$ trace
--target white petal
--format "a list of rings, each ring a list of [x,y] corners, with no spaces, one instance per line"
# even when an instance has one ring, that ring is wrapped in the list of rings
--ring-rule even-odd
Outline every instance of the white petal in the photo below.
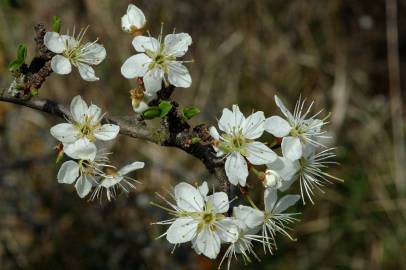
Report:
[[[246,158],[250,161],[249,162],[255,165],[261,165],[270,163],[276,160],[277,156],[276,153],[263,143],[254,141],[254,142],[248,144],[247,147],[247,154]]]
[[[145,87],[146,92],[151,93],[155,93],[159,91],[162,87],[163,72],[161,69],[157,68],[156,68],[149,71],[144,75],[143,80]]]
[[[181,182],[174,187],[174,193],[176,202],[178,207],[182,210],[192,212],[199,212],[203,210],[204,204],[204,200],[202,195],[199,190],[196,189],[196,188],[189,184],[185,182]]]
[[[219,140],[220,138],[220,136],[217,130],[214,126],[213,126],[209,128],[209,132],[212,137],[216,140]]]
[[[79,166],[74,160],[70,160],[63,163],[60,168],[57,175],[58,183],[72,184],[79,176]]]
[[[233,112],[228,109],[223,109],[223,113],[219,121],[219,129],[227,133],[231,133],[233,127],[240,128],[242,128],[242,125],[245,119],[244,115],[240,112],[239,108],[237,105],[233,105],[232,110],[233,108]]]
[[[172,244],[178,244],[187,242],[192,240],[196,235],[196,234],[198,227],[198,222],[195,220],[189,217],[185,217],[183,218],[179,218],[174,221],[168,229],[166,236],[166,239]]]
[[[89,42],[85,44],[80,53],[80,56],[78,60],[79,61],[89,65],[97,65],[101,63],[106,57],[106,50],[103,45],[96,43],[92,42],[92,43]]]
[[[133,163],[126,165],[119,170],[118,173],[121,175],[125,175],[139,169],[144,168],[145,164],[144,162],[133,162]]]
[[[68,74],[71,72],[72,67],[70,62],[66,57],[59,55],[55,55],[51,60],[51,67],[52,69],[55,73],[63,75]]]
[[[190,74],[187,68],[182,64],[178,62],[171,62],[168,66],[169,69],[168,74],[168,79],[171,84],[177,87],[187,88],[191,86],[192,82],[192,79]]]
[[[202,183],[203,184],[199,186],[198,189],[202,196],[205,197],[206,197],[209,191],[207,182],[206,181]]]
[[[271,212],[273,209],[277,200],[277,193],[276,189],[266,189],[264,193],[264,199],[265,211],[267,212]]]
[[[66,143],[71,143],[75,142],[78,138],[79,133],[75,126],[69,123],[62,123],[52,127],[50,130],[51,135],[61,142]]]
[[[95,76],[95,72],[93,68],[90,66],[86,64],[80,63],[79,62],[77,66],[81,77],[86,81],[95,81],[99,80],[99,78]]]
[[[156,52],[160,49],[160,45],[157,39],[156,39],[152,37],[138,36],[133,39],[132,44],[136,51],[140,52],[144,52],[147,50],[154,52]]]
[[[284,105],[282,101],[280,100],[278,96],[275,95],[274,97],[276,105],[278,106],[281,111],[287,118],[287,119],[291,120],[295,118],[293,116],[290,112]]]
[[[88,115],[91,119],[91,123],[92,125],[96,125],[100,122],[102,114],[102,110],[97,105],[91,104],[88,108],[86,115]]]
[[[141,77],[145,75],[148,69],[148,67],[152,60],[145,54],[144,53],[140,53],[132,56],[125,61],[121,68],[121,73],[125,78],[130,79],[137,77]]]
[[[55,53],[61,53],[66,49],[64,41],[64,39],[62,39],[59,33],[53,32],[47,32],[44,37],[44,45],[51,51]]]
[[[92,183],[90,180],[90,176],[88,180],[84,175],[77,180],[75,187],[80,198],[84,198],[90,191],[92,187]]]
[[[74,159],[93,160],[94,160],[96,155],[97,149],[94,143],[90,142],[87,138],[82,138],[71,144],[64,144],[64,153]]]
[[[184,55],[187,52],[188,48],[192,43],[192,39],[189,34],[185,33],[179,33],[175,34],[170,34],[166,35],[164,42],[164,53],[167,55],[172,55],[176,57],[180,57]]]
[[[220,251],[220,239],[217,233],[211,231],[208,227],[201,232],[197,235],[196,242],[197,247],[200,252],[209,258],[214,259],[216,258]]]
[[[235,152],[228,156],[226,160],[225,165],[226,174],[231,184],[236,185],[240,184],[241,186],[245,186],[247,175],[248,177],[248,169],[247,164],[243,156],[242,156],[238,153]]]
[[[292,128],[291,127],[289,123],[284,119],[278,116],[273,116],[267,119],[266,118],[265,126],[265,130],[270,133],[276,137],[280,137],[279,138],[287,136],[290,132]]]
[[[109,188],[117,184],[123,180],[124,178],[121,176],[107,176],[101,181],[100,186],[104,187],[105,188]]]
[[[143,28],[146,23],[146,19],[144,14],[141,9],[130,3],[127,9],[127,13],[121,18],[121,22],[122,28],[124,31],[131,32],[133,27],[137,29],[139,29]]]
[[[233,210],[233,214],[237,219],[241,221],[249,228],[255,228],[263,223],[264,219],[264,215],[263,212],[257,209],[250,207],[242,205],[237,206],[239,207],[234,207]]]
[[[262,136],[264,129],[265,117],[263,112],[259,111],[250,115],[250,116],[245,119],[243,126],[243,134],[245,138],[250,139],[256,139]]]
[[[217,192],[209,196],[207,196],[206,201],[208,203],[210,203],[213,208],[213,211],[216,213],[224,213],[228,211],[229,207],[229,202],[227,194],[223,192]]]
[[[237,241],[239,236],[239,232],[237,224],[230,218],[225,218],[225,219],[217,221],[215,225],[217,226],[217,232],[220,238],[223,242],[232,243],[236,242]]]
[[[284,181],[290,181],[295,175],[298,172],[299,168],[298,163],[283,157],[278,157],[275,161],[269,164],[267,164],[268,169],[270,169],[276,171],[282,179]]]
[[[71,115],[74,121],[78,123],[84,123],[85,117],[88,111],[88,107],[86,102],[85,102],[79,94],[72,99],[70,106],[70,109]]]
[[[280,199],[276,205],[274,210],[273,213],[278,214],[282,212],[288,208],[296,203],[300,198],[300,196],[298,195],[286,195]]]
[[[98,139],[104,141],[112,140],[112,139],[116,138],[119,132],[120,128],[118,125],[110,124],[105,124],[98,128],[99,129],[94,130],[94,136]]]
[[[299,138],[297,137],[284,137],[281,145],[283,156],[293,161],[300,159],[302,155],[302,146]]]

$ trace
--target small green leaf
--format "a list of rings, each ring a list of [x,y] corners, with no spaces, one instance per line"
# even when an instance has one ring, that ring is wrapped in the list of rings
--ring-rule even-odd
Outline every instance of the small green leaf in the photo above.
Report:
[[[143,116],[147,119],[152,119],[160,116],[161,112],[161,109],[156,106],[152,107],[151,107],[147,109],[143,112]]]
[[[190,119],[200,113],[200,109],[198,107],[194,106],[189,106],[191,107],[187,107],[183,109],[183,114],[185,117],[185,118],[189,120]]]
[[[159,109],[161,110],[160,115],[161,119],[162,118],[168,114],[172,108],[174,106],[170,103],[172,102],[166,101],[162,101],[159,105]]]
[[[191,140],[192,144],[194,144],[198,143],[202,141],[202,139],[198,137],[193,137]]]
[[[27,53],[27,47],[23,44],[19,44],[18,48],[17,49],[17,59],[16,59],[10,63],[9,67],[10,71],[15,71],[19,69],[25,62],[26,57]]]
[[[59,33],[61,28],[61,21],[59,17],[57,16],[53,16],[52,21],[52,30],[55,32]]]

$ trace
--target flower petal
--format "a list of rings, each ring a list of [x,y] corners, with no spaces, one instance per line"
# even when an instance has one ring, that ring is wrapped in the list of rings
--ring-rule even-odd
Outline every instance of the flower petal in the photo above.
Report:
[[[223,112],[218,124],[219,124],[219,129],[227,133],[231,133],[231,132],[234,127],[239,128],[241,128],[243,123],[245,119],[244,115],[240,112],[238,105],[233,105],[232,108],[232,112],[228,109],[223,109]]]
[[[121,21],[122,29],[127,32],[131,32],[133,30],[132,27],[136,27],[134,28],[139,29],[143,28],[146,23],[146,19],[144,14],[141,9],[140,9],[133,4],[129,4],[127,9],[127,13],[121,18]]]
[[[218,227],[217,232],[220,238],[223,242],[232,243],[236,242],[237,241],[239,236],[239,232],[237,224],[230,218],[226,218],[216,222],[215,225]]]
[[[176,57],[180,57],[184,55],[187,52],[188,48],[192,43],[192,39],[190,35],[186,33],[179,33],[175,34],[167,34],[164,40],[164,53],[167,55],[172,55]]]
[[[94,136],[98,139],[104,141],[112,140],[112,139],[116,138],[119,132],[120,128],[118,125],[110,124],[105,124],[98,128],[99,129],[94,130]]]
[[[102,115],[102,111],[101,108],[96,105],[92,104],[88,107],[86,114],[87,115],[91,118],[91,121],[90,121],[92,125],[97,125],[101,120]]]
[[[240,184],[241,186],[245,186],[247,175],[248,177],[248,169],[247,164],[244,158],[241,154],[235,152],[228,156],[226,160],[225,165],[226,174],[231,184],[236,185]]]
[[[245,138],[250,139],[256,139],[262,136],[264,129],[265,117],[263,112],[259,111],[250,115],[250,116],[245,119],[242,129],[243,134]]]
[[[139,169],[144,168],[145,164],[144,162],[133,162],[133,163],[126,165],[119,170],[118,173],[121,175],[126,175],[131,172]]]
[[[287,136],[290,132],[292,128],[288,122],[284,119],[278,116],[273,116],[267,119],[266,118],[265,126],[265,130],[275,136],[279,138]]]
[[[196,189],[196,188],[189,184],[185,182],[181,182],[174,187],[174,193],[176,202],[178,207],[182,210],[190,212],[199,212],[203,210],[204,204],[204,200],[202,195],[199,190]]]
[[[59,55],[55,55],[51,60],[51,67],[54,72],[61,75],[69,74],[71,71],[72,67],[70,61],[66,57]]]
[[[125,178],[121,176],[116,175],[118,176],[108,176],[106,177],[101,181],[100,186],[104,187],[105,188],[109,188],[117,184],[123,180]]]
[[[94,160],[96,155],[97,149],[94,143],[90,142],[87,138],[82,138],[71,144],[64,144],[64,153],[70,157],[74,159],[93,160]]]
[[[138,104],[138,107],[134,107],[133,105],[133,111],[140,114],[145,111],[145,110],[149,108],[149,106],[146,102],[142,101]]]
[[[286,116],[288,120],[290,120],[294,119],[293,115],[290,112],[285,106],[281,100],[280,100],[278,96],[275,95],[274,97],[276,105],[278,106],[282,113]]]
[[[277,156],[276,153],[263,143],[254,141],[248,144],[247,145],[247,154],[246,158],[250,161],[249,162],[255,165],[261,165],[270,163],[276,160]]]
[[[137,77],[141,77],[145,75],[148,69],[148,67],[152,60],[145,54],[144,53],[140,53],[132,56],[127,59],[124,63],[121,68],[121,73],[125,78],[130,79]]]
[[[87,104],[82,98],[79,94],[72,99],[70,106],[70,109],[71,115],[74,121],[78,123],[84,123],[85,117],[87,114],[89,108],[88,108]]]
[[[211,203],[214,212],[217,213],[224,213],[228,211],[229,207],[229,202],[227,194],[224,192],[217,192],[209,196],[207,196],[206,201],[207,203]]]
[[[75,185],[76,190],[80,198],[84,198],[90,191],[92,187],[92,182],[87,177],[83,176],[82,175],[77,181]]]
[[[75,142],[78,138],[79,133],[75,126],[69,123],[63,123],[53,126],[50,130],[51,135],[61,142],[66,143],[71,143]]]
[[[216,140],[219,140],[220,138],[220,136],[217,130],[214,126],[213,126],[209,128],[209,132],[212,137]]]
[[[44,45],[51,51],[55,53],[61,53],[66,49],[65,45],[64,40],[65,39],[61,38],[60,34],[55,32],[47,32],[44,37]]]
[[[233,209],[233,213],[234,217],[241,221],[245,224],[246,227],[251,228],[255,228],[263,223],[264,219],[264,215],[263,212],[257,209],[243,205],[239,205],[238,207],[234,207]]]
[[[78,65],[77,65],[80,75],[81,76],[83,80],[88,81],[97,81],[101,78],[97,77],[96,77],[94,69],[90,66],[86,64],[82,63],[78,63]]]
[[[273,209],[277,200],[277,190],[275,189],[266,189],[264,193],[264,199],[265,211],[267,212],[271,212]]]
[[[278,214],[282,212],[288,208],[296,203],[300,198],[300,196],[298,195],[286,195],[280,199],[276,205],[274,210],[273,212],[274,214]]]
[[[175,220],[168,229],[167,231],[166,238],[171,244],[178,244],[187,242],[192,240],[196,235],[198,227],[198,222],[192,218],[188,217],[183,217]]]
[[[78,60],[79,61],[89,65],[97,65],[101,63],[106,57],[106,50],[103,45],[96,43],[92,42],[92,43],[89,42],[85,44],[80,53]]]
[[[278,157],[275,161],[269,164],[267,164],[267,168],[276,171],[283,181],[290,181],[295,175],[298,171],[300,166],[299,165],[297,161],[292,161],[286,158],[282,157]]]
[[[144,75],[143,80],[146,92],[153,94],[154,93],[158,92],[162,87],[163,72],[161,69],[157,68],[156,68],[149,71]]]
[[[203,197],[206,197],[209,191],[207,182],[205,180],[198,188],[199,191]]]
[[[134,48],[137,52],[144,52],[147,50],[154,52],[157,52],[160,48],[160,44],[158,40],[152,37],[140,36],[138,36],[133,39],[132,44]]]
[[[63,163],[60,168],[57,175],[58,183],[72,184],[79,176],[79,166],[74,160],[70,160]]]
[[[217,257],[220,251],[220,240],[219,235],[208,228],[206,228],[198,234],[196,240],[197,249],[203,253],[201,254],[203,254],[209,258],[214,259]]]
[[[281,145],[283,156],[293,161],[300,159],[302,155],[302,146],[299,138],[297,137],[284,137]]]
[[[171,62],[168,66],[169,70],[168,71],[168,79],[171,84],[177,87],[187,88],[191,86],[192,82],[192,79],[190,74],[187,68],[182,64],[178,62]]]

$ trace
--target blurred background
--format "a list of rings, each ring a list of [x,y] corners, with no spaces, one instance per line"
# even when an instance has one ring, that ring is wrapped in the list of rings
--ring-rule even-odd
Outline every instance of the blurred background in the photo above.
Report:
[[[262,256],[263,261],[245,266],[241,261],[232,265],[234,269],[406,269],[406,171],[403,104],[401,85],[405,84],[406,36],[406,2],[393,0],[368,1],[364,0],[295,0],[291,1],[273,0],[164,0],[132,1],[142,9],[147,17],[152,35],[157,35],[163,21],[165,34],[173,31],[190,33],[194,41],[186,58],[196,60],[189,67],[193,80],[192,88],[176,90],[175,97],[184,106],[197,105],[203,112],[192,120],[192,124],[206,123],[215,124],[223,108],[238,103],[246,115],[253,110],[262,110],[268,115],[279,113],[272,98],[277,93],[292,109],[299,95],[315,101],[314,112],[324,109],[325,113],[332,112],[331,123],[328,127],[337,147],[337,159],[342,165],[329,168],[330,173],[346,181],[325,187],[325,193],[317,196],[315,205],[298,205],[296,210],[302,211],[301,220],[294,227],[295,243],[283,237],[278,237],[278,249],[275,255]],[[79,198],[72,186],[57,184],[54,146],[57,142],[49,135],[49,128],[61,120],[17,105],[0,103],[0,269],[217,269],[217,263],[195,255],[189,245],[182,245],[171,255],[172,248],[164,239],[154,240],[166,229],[149,223],[166,217],[164,213],[149,205],[156,191],[161,192],[180,181],[214,181],[199,161],[179,150],[159,147],[149,143],[120,136],[111,149],[115,153],[112,159],[117,165],[136,160],[146,161],[147,167],[134,175],[144,183],[128,196],[121,196],[112,203],[88,202]],[[121,31],[120,19],[131,1],[96,0],[0,0],[0,87],[7,87],[11,78],[7,66],[14,58],[17,45],[22,42],[29,46],[28,59],[34,55],[34,23],[42,22],[50,26],[52,16],[57,15],[62,18],[62,31],[91,25],[86,36],[90,40],[97,38],[107,49],[107,59],[95,70],[102,80],[92,83],[84,82],[75,70],[70,76],[49,76],[39,95],[68,105],[73,96],[80,94],[114,115],[132,114],[128,92],[134,84],[120,76],[120,66],[133,52],[130,36]]]

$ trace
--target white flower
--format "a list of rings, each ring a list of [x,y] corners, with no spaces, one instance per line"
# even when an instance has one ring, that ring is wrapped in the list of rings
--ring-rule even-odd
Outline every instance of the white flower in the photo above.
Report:
[[[97,183],[96,177],[104,175],[102,169],[104,167],[111,167],[107,163],[108,161],[107,154],[103,153],[99,151],[95,158],[91,159],[85,159],[89,155],[77,156],[82,158],[85,157],[84,159],[79,159],[78,161],[70,160],[63,163],[60,168],[57,177],[59,183],[73,184],[76,180],[75,187],[80,198],[84,198],[90,191],[93,185]],[[87,150],[92,152],[92,149]]]
[[[215,146],[218,156],[226,156],[225,168],[228,179],[234,185],[238,185],[245,186],[247,175],[248,177],[248,167],[245,158],[251,163],[255,165],[261,165],[273,162],[278,157],[269,147],[262,143],[254,140],[262,136],[264,129],[265,118],[263,112],[256,112],[246,118],[240,111],[238,105],[232,105],[233,112],[228,109],[224,109],[218,124],[221,131],[226,132],[220,135],[215,127],[210,127],[210,133],[213,138],[218,141],[218,145]]]
[[[305,101],[298,100],[295,107],[293,114],[287,110],[281,100],[275,95],[275,102],[285,116],[286,120],[278,116],[272,116],[266,120],[265,130],[275,136],[275,137],[282,138],[282,150],[283,156],[293,161],[299,159],[302,155],[302,145],[307,144],[311,144],[317,146],[323,146],[316,140],[320,138],[328,138],[322,134],[326,132],[321,131],[321,127],[326,124],[322,120],[316,119],[320,112],[308,118],[313,102],[309,107],[306,112],[303,113],[303,109]]]
[[[104,47],[96,42],[88,42],[84,44],[82,42],[86,29],[82,29],[76,38],[68,35],[61,35],[55,32],[47,32],[44,37],[44,45],[51,51],[57,54],[51,59],[51,67],[54,72],[62,75],[71,73],[72,66],[77,67],[82,78],[87,81],[95,81],[100,79],[95,76],[95,72],[91,65],[97,65],[105,59],[106,55],[106,51]]]
[[[99,140],[106,141],[114,139],[117,135],[120,128],[118,125],[110,124],[100,124],[103,117],[101,109],[92,103],[89,107],[84,100],[79,96],[74,97],[70,105],[71,120],[67,123],[64,123],[53,126],[50,131],[51,135],[64,144],[64,152],[72,158],[77,159],[84,148],[86,150],[90,148],[94,150],[84,152],[88,154],[87,159],[91,159],[95,157],[96,153],[96,147],[94,143],[97,139]]]
[[[126,175],[136,170],[140,169],[144,167],[144,162],[134,162],[127,165],[117,171],[114,169],[103,175],[102,179],[99,181],[96,187],[91,196],[90,200],[94,200],[95,198],[99,198],[103,189],[106,191],[106,195],[108,200],[109,201],[116,196],[117,188],[119,188],[126,193],[128,193],[130,189],[136,189],[134,183],[140,183],[136,180],[127,176]]]
[[[251,262],[250,255],[253,255],[259,262],[260,260],[254,250],[254,244],[251,242],[259,242],[263,244],[267,242],[263,239],[262,239],[256,235],[259,230],[263,220],[263,216],[261,212],[254,209],[246,206],[241,205],[233,208],[233,215],[235,224],[237,225],[239,234],[237,239],[229,245],[224,254],[219,266],[219,268],[227,258],[227,269],[230,269],[230,266],[232,258],[237,258],[237,255],[241,255],[245,262]]]
[[[166,85],[171,84],[177,87],[181,87],[185,88],[190,87],[192,80],[188,70],[183,64],[186,61],[179,61],[175,59],[184,55],[187,51],[192,42],[190,35],[186,33],[179,33],[177,34],[168,34],[162,43],[162,33],[157,40],[152,37],[138,36],[133,39],[132,44],[138,54],[132,56],[125,61],[121,68],[121,73],[125,78],[130,79],[137,77],[142,77],[147,95],[151,95],[159,91],[162,87],[162,80]]]
[[[292,181],[299,179],[300,183],[300,187],[303,204],[305,204],[305,196],[310,200],[313,205],[314,203],[312,198],[314,194],[314,188],[322,192],[323,192],[321,188],[323,187],[325,183],[331,183],[330,180],[342,181],[342,179],[336,177],[328,173],[323,171],[331,164],[336,164],[338,163],[330,160],[336,156],[333,152],[335,148],[329,148],[322,151],[316,154],[314,147],[308,145],[303,148],[304,152],[302,158],[296,162],[296,166],[299,168],[295,178],[292,179]]]
[[[277,232],[281,233],[288,237],[292,240],[292,238],[288,232],[289,228],[288,225],[293,222],[298,220],[292,216],[299,214],[297,213],[281,213],[294,204],[300,199],[300,195],[286,195],[279,200],[277,200],[277,191],[274,189],[266,189],[264,195],[264,199],[265,209],[263,213],[262,211],[263,216],[262,231],[262,239],[266,240],[264,244],[264,252],[267,247],[269,251],[272,255],[272,247],[276,245],[275,240],[275,236]]]
[[[284,157],[278,157],[275,161],[267,165],[268,170],[266,172],[266,175],[268,171],[270,177],[270,181],[268,184],[270,188],[274,188],[279,189],[282,191],[286,191],[294,181],[297,174],[300,166],[298,161],[292,161]],[[271,179],[274,178],[275,182]],[[271,184],[274,183],[274,185]]]
[[[232,220],[224,215],[229,209],[229,202],[227,194],[223,192],[217,192],[211,195],[207,196],[208,189],[206,182],[197,189],[188,183],[182,182],[175,186],[173,196],[176,202],[176,205],[165,200],[174,210],[167,209],[175,218],[165,221],[159,222],[156,224],[171,224],[166,233],[164,234],[169,242],[176,245],[190,241],[192,241],[193,246],[198,254],[203,254],[212,259],[216,258],[220,251],[221,242],[234,242],[238,236],[238,232],[237,227]]]
[[[137,7],[133,4],[129,4],[127,10],[126,14],[121,18],[121,24],[123,31],[131,33],[135,33],[139,31],[144,27],[146,23],[146,19],[143,12]]]
[[[265,178],[263,182],[264,187],[273,189],[277,189],[281,188],[283,183],[281,182],[283,181],[281,177],[278,173],[278,172],[273,170],[267,169],[265,172]]]

